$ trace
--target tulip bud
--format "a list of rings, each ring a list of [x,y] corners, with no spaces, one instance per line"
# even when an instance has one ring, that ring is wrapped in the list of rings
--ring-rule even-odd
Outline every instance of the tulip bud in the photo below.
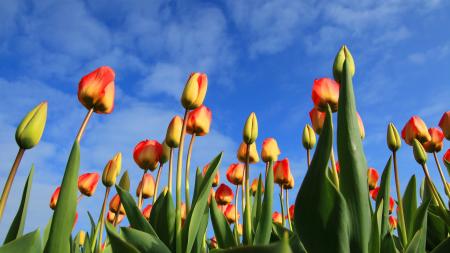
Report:
[[[392,213],[394,209],[395,201],[391,196],[389,199],[389,214],[390,214]]]
[[[238,220],[240,216],[238,212],[237,217],[236,219],[235,205],[231,204],[227,204],[229,205],[226,205],[226,210],[225,208],[224,214],[228,222],[229,223],[231,224],[236,222],[236,220]]]
[[[86,232],[84,230],[80,230],[79,235],[79,241],[78,239],[79,246],[84,246],[84,244],[86,236]]]
[[[289,183],[289,178],[291,173],[290,171],[289,160],[286,158],[282,160],[276,162],[273,167],[274,175],[274,182],[280,185],[285,185]]]
[[[232,189],[228,186],[224,184],[222,184],[217,188],[216,192],[215,197],[217,204],[221,205],[225,205],[230,204],[233,198],[233,193]]]
[[[216,170],[216,174],[213,180],[212,185],[214,187],[215,187],[219,184],[220,178],[219,170]],[[202,175],[205,176],[207,171],[209,168],[209,162],[208,164],[204,166],[203,170]]]
[[[347,45],[343,45],[337,54],[334,61],[333,68],[333,72],[334,80],[336,80],[336,82],[341,83],[341,79],[344,73],[343,74],[344,63],[346,60],[349,64],[348,65],[350,69],[350,73],[352,77],[354,76],[355,72],[355,66],[353,58],[350,52],[346,46]]]
[[[444,135],[447,140],[450,140],[450,111],[446,111],[448,112],[445,112],[439,122],[439,126],[442,130]]]
[[[333,80],[328,78],[322,78],[314,80],[312,92],[312,99],[314,103],[316,109],[322,112],[326,112],[328,104],[333,112],[338,111],[339,89],[339,84]]]
[[[427,155],[421,143],[416,139],[414,139],[413,142],[413,153],[416,160],[419,164],[423,165],[426,163],[427,159]]]
[[[236,230],[237,228],[238,235],[241,235],[239,236],[243,235],[243,228],[242,224],[237,224]]]
[[[448,169],[449,171],[450,169],[450,147],[445,153],[443,157],[443,161],[445,165]]]
[[[374,201],[376,201],[378,194],[380,188],[379,187],[375,187],[374,189],[369,191],[369,193],[371,197]]]
[[[120,200],[120,197],[117,193],[111,200],[109,206],[109,210],[114,213],[116,213],[118,209],[119,211],[120,214],[125,214],[125,210]]]
[[[369,168],[367,172],[368,180],[369,191],[370,190],[374,190],[377,185],[378,180],[379,176],[379,175],[376,169],[374,168]]]
[[[258,135],[258,124],[256,116],[257,115],[253,112],[252,112],[247,119],[247,120],[244,127],[243,134],[243,139],[244,143],[249,144],[250,144],[254,143]]]
[[[423,144],[424,149],[429,153],[438,152],[442,150],[443,146],[444,135],[443,133],[440,129],[436,128],[429,128],[428,131],[431,137],[431,140],[424,143]]]
[[[208,241],[210,241],[209,246],[210,249],[216,249],[218,248],[218,244],[215,236],[214,236]]]
[[[59,196],[60,190],[61,187],[57,187],[51,197],[49,206],[50,206],[51,209],[55,210]]]
[[[114,185],[117,177],[120,173],[122,162],[122,156],[121,152],[117,152],[113,159],[109,160],[105,167],[103,171],[102,178],[102,182],[106,187],[110,187]]]
[[[129,172],[125,171],[122,176],[119,182],[119,186],[124,190],[128,192],[130,188],[130,182],[129,178],[128,173]]]
[[[326,113],[318,111],[316,108],[313,108],[309,113],[310,118],[312,125],[313,128],[316,133],[320,135],[320,134],[322,130],[325,119]]]
[[[288,183],[284,185],[284,188],[290,190],[288,189],[293,189],[295,184],[294,178],[292,174],[289,174],[289,178]]]
[[[98,184],[99,178],[100,177],[98,173],[86,173],[80,176],[79,175],[78,184],[78,188],[80,192],[84,195],[89,197],[93,195],[94,194]]]
[[[294,204],[290,206],[288,210],[290,218],[292,219],[290,220],[294,220],[294,214],[295,206]]]
[[[168,147],[174,148],[178,148],[180,143],[180,138],[182,130],[183,120],[180,116],[176,115],[178,116],[173,117],[167,129],[166,135],[164,143],[166,143]]]
[[[162,153],[162,145],[158,141],[154,140],[144,140],[137,144],[135,148],[133,153],[133,157],[135,161],[140,168],[145,170],[150,169],[150,171],[155,170],[158,166],[159,161]]]
[[[142,211],[143,216],[148,220],[150,219],[151,212],[152,208],[152,205],[150,204],[148,204]]]
[[[45,127],[47,115],[47,102],[42,102],[34,108],[24,117],[19,125],[16,130],[15,137],[17,143],[20,148],[25,149],[30,149],[34,147],[34,146],[38,144],[41,138]]]
[[[96,113],[108,114],[113,111],[114,103],[115,86],[114,84],[115,74],[111,67],[103,66],[90,73],[85,76],[80,80],[78,90],[78,98],[81,103],[89,110],[93,108]]]
[[[395,217],[391,216],[389,216],[389,222],[391,230],[395,230],[397,227],[397,219]]]
[[[268,138],[263,141],[262,148],[261,157],[263,161],[267,163],[268,162],[273,161],[271,162],[278,160],[278,157],[280,153],[280,150],[278,146],[277,141],[273,138]]]
[[[107,216],[107,221],[112,224],[113,224],[115,219],[115,212],[108,211]],[[119,214],[117,219],[117,223],[115,224],[120,224],[124,218],[125,215],[121,214]]]
[[[366,138],[365,137],[365,131],[363,122],[359,114],[360,113],[356,113],[358,122],[359,130],[361,138],[362,139]]]
[[[410,119],[405,125],[401,132],[403,140],[409,145],[413,145],[413,140],[416,139],[420,142],[424,142],[432,140],[431,139],[431,137],[429,133],[426,125],[423,120],[419,117],[418,116],[414,116],[410,118]]]
[[[160,159],[160,164],[164,164],[169,160],[170,156],[171,149],[164,141],[162,144],[162,153]]]
[[[315,133],[312,127],[308,124],[306,124],[303,131],[302,142],[303,145],[305,149],[310,150],[315,147],[316,142],[316,138]],[[322,128],[321,126],[320,128]]]
[[[255,163],[259,162],[259,158],[255,143],[251,143],[253,144],[250,144],[249,157],[249,163]],[[244,142],[242,142],[238,150],[238,152],[237,157],[239,161],[245,163],[246,161],[247,148],[247,144]]]
[[[203,105],[201,105],[201,106],[197,108],[190,112],[189,113],[187,117],[186,132],[192,135],[201,136],[203,136],[209,133],[212,118],[212,114],[210,109]]]
[[[254,179],[252,182],[250,189],[252,195],[255,196],[257,192],[258,188],[259,179]],[[261,190],[263,194],[264,192],[264,184],[261,184]]]
[[[243,181],[245,165],[241,163],[236,163],[230,165],[226,173],[226,176],[229,182],[235,185],[241,185]]]
[[[396,128],[393,123],[389,123],[387,131],[387,144],[390,150],[393,152],[397,151],[401,146],[401,142],[399,134]]]
[[[194,109],[202,105],[206,94],[208,84],[207,75],[203,73],[192,73],[189,77],[185,86],[183,92],[181,99],[182,104],[185,109],[190,110]]]
[[[275,211],[272,216],[272,219],[275,224],[282,225],[283,219],[282,215],[279,212]]]
[[[147,173],[143,175],[143,177],[138,186],[136,190],[136,195],[138,198],[142,188],[142,198],[145,199],[149,198],[154,196],[155,185],[155,181],[152,175]]]

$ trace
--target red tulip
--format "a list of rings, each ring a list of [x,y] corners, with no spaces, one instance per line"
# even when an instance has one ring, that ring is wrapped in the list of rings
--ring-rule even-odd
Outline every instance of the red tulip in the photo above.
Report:
[[[159,161],[163,151],[162,145],[158,141],[154,140],[145,140],[138,143],[135,148],[133,153],[133,157],[135,161],[139,167],[145,170],[150,169],[151,171],[155,170],[158,166]]]
[[[245,165],[241,163],[236,163],[230,165],[226,173],[226,176],[229,182],[235,185],[242,185],[244,174]]]
[[[262,146],[261,158],[264,162],[277,161],[280,154],[280,150],[278,146],[277,141],[273,138],[268,138],[264,140]]]
[[[230,204],[234,196],[233,192],[231,188],[224,184],[221,184],[217,189],[215,195],[216,202],[220,205],[223,205]]]
[[[216,174],[213,180],[212,186],[215,187],[219,184],[220,179],[219,170],[216,170]],[[202,175],[205,176],[207,171],[209,168],[209,162],[208,164],[204,166]]]
[[[375,189],[369,191],[369,193],[373,200],[376,201],[376,199],[378,195],[379,189],[381,188],[378,187],[374,188]]]
[[[85,76],[80,80],[78,90],[78,99],[89,111],[92,107],[96,113],[101,113],[108,114],[112,112],[114,107],[114,101],[115,87],[114,83],[115,75],[114,71],[109,67],[103,66],[90,73]]]
[[[295,206],[294,204],[290,206],[288,210],[289,214],[289,215],[292,221],[294,218],[294,214]],[[288,218],[287,215],[286,218]]]
[[[86,196],[91,196],[94,194],[97,187],[100,176],[98,173],[86,173],[78,177],[78,188],[81,193]]]
[[[395,203],[395,201],[391,196],[389,199],[389,213],[391,214],[393,211]]]
[[[321,112],[315,108],[313,108],[309,113],[310,118],[312,125],[313,128],[316,133],[319,134],[321,133],[325,119],[326,113],[322,112]]]
[[[142,198],[145,199],[149,198],[154,196],[155,186],[155,181],[152,175],[148,173],[147,173],[142,177],[144,178],[140,181],[138,186],[136,190],[136,195],[138,198],[141,190],[142,187]]]
[[[252,182],[250,189],[251,192],[253,196],[256,195],[257,192],[259,179],[254,179]],[[264,184],[261,184],[261,190],[263,194],[264,192]]]
[[[333,80],[329,78],[323,78],[314,80],[312,92],[312,99],[317,109],[325,113],[328,103],[330,106],[332,111],[335,112],[338,110],[339,90],[339,84]]]
[[[56,207],[59,196],[60,190],[61,187],[57,187],[51,197],[49,207],[50,205],[50,208],[54,210]]]
[[[368,180],[369,190],[374,190],[377,185],[378,180],[379,176],[379,175],[376,169],[374,168],[369,168],[367,172]]]
[[[187,216],[186,215],[186,205],[187,204],[183,203],[181,205],[181,220],[183,225],[185,221]]]
[[[335,165],[337,173],[340,173],[340,165],[339,161],[336,161]]]
[[[111,199],[109,207],[110,211],[114,212],[115,213],[119,208],[119,213],[121,214],[125,214],[125,210],[120,200],[120,196],[117,194]]]
[[[396,229],[397,227],[397,219],[394,217],[393,216],[389,216],[389,223],[392,230]]]
[[[115,218],[115,212],[108,211],[107,216],[107,221],[112,224],[114,222]],[[126,216],[123,214],[119,214],[117,220],[117,224],[120,224],[124,218]]]
[[[446,139],[449,140],[450,140],[450,111],[446,111],[448,112],[445,112],[439,122],[439,126],[442,130],[444,134]]]
[[[273,222],[277,224],[282,225],[283,219],[282,215],[279,212],[275,211],[272,216],[272,218]]]
[[[148,220],[150,219],[151,209],[152,211],[152,205],[150,204],[148,204],[142,211],[143,216]]]
[[[214,236],[210,239],[210,243],[209,245],[211,249],[216,249],[218,248],[218,244],[215,236]]]
[[[235,223],[236,221],[240,216],[239,212],[237,215],[237,219],[236,219],[235,212],[235,206],[233,204],[229,204],[225,206],[224,214],[227,220],[230,224]]]
[[[186,132],[192,135],[194,134],[198,136],[203,136],[209,133],[211,124],[212,114],[210,109],[203,105],[201,105],[201,106],[193,110],[188,114],[187,119]]]
[[[274,182],[280,185],[284,185],[289,183],[289,178],[291,173],[290,171],[289,160],[286,158],[282,160],[276,162],[273,168],[274,174]]]
[[[423,144],[424,149],[428,152],[430,153],[437,152],[441,151],[441,150],[443,147],[444,134],[443,133],[440,129],[436,128],[429,128],[428,131],[431,137],[431,140],[424,143]]]
[[[414,116],[410,118],[410,119],[405,125],[403,129],[401,134],[403,139],[408,145],[412,145],[413,144],[413,140],[416,139],[422,143],[431,140],[431,137],[429,133],[426,125],[422,119],[418,116]]]
[[[448,149],[444,155],[443,157],[443,161],[447,168],[450,168],[450,149]]]

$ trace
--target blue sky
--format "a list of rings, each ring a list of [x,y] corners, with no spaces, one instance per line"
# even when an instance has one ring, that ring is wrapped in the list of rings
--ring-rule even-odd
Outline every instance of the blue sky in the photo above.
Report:
[[[340,46],[345,43],[350,48],[356,63],[354,82],[359,111],[366,127],[365,149],[369,165],[381,170],[389,156],[385,141],[386,126],[392,120],[400,131],[411,115],[420,115],[430,127],[436,126],[443,112],[449,110],[450,84],[450,3],[441,0],[335,1],[292,1],[284,0],[262,1],[222,1],[212,2],[190,1],[64,1],[50,0],[28,1],[4,0],[0,3],[0,115],[0,185],[4,184],[17,149],[14,139],[15,128],[27,111],[44,99],[49,101],[47,129],[38,147],[27,152],[19,170],[0,228],[1,240],[18,206],[22,187],[31,164],[35,163],[36,169],[26,230],[45,226],[51,214],[48,204],[52,192],[60,182],[72,141],[87,110],[76,100],[77,85],[80,78],[98,66],[109,65],[116,70],[116,107],[112,115],[95,115],[81,144],[81,172],[96,171],[100,173],[108,160],[119,150],[124,154],[124,169],[130,170],[133,190],[142,172],[132,161],[132,151],[135,144],[145,138],[162,140],[172,115],[183,113],[179,100],[186,77],[194,70],[208,73],[209,87],[205,103],[213,112],[212,132],[195,143],[193,165],[201,167],[221,151],[226,152],[221,170],[223,182],[226,168],[233,162],[241,137],[243,123],[251,110],[256,112],[260,127],[259,146],[265,137],[276,137],[282,151],[281,158],[289,157],[296,182],[296,192],[305,173],[305,153],[301,146],[301,131],[309,121],[308,112],[312,108],[311,89],[314,78],[331,77],[333,59]],[[413,160],[411,148],[404,144],[399,154],[399,161],[402,189],[412,174],[422,178],[422,170]],[[100,204],[105,189],[100,185],[95,197],[83,199],[78,210],[80,217],[77,228],[88,228],[86,209]],[[442,187],[433,161],[428,165],[437,184]],[[251,172],[255,176],[264,169],[260,163]]]

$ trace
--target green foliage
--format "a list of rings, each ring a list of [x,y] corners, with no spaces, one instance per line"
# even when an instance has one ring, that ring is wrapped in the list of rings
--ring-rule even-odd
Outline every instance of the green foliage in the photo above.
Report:
[[[7,243],[0,248],[0,253],[33,253],[40,252],[42,251],[40,237],[40,233],[38,228],[37,230],[36,230],[16,239]]]

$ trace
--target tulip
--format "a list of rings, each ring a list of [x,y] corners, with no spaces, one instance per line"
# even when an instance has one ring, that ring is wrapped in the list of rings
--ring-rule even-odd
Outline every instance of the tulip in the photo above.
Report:
[[[84,195],[89,197],[93,195],[94,194],[97,187],[98,183],[100,177],[98,173],[86,173],[78,177],[78,188],[80,192]]]
[[[315,108],[313,108],[309,113],[310,118],[312,125],[313,128],[316,133],[320,135],[320,134],[322,130],[325,119],[326,113],[320,111]]]
[[[146,170],[150,169],[151,171],[155,170],[158,166],[159,161],[162,153],[162,145],[158,141],[154,140],[146,140],[139,142],[136,146],[134,150],[133,155],[134,160],[140,168]]]
[[[353,58],[350,52],[346,46],[347,45],[343,45],[336,55],[333,66],[333,72],[334,80],[336,80],[336,82],[340,83],[343,81],[342,78],[343,74],[344,62],[346,61],[348,62],[349,70],[351,77],[353,77],[355,73],[355,66]]]
[[[289,174],[289,176],[288,183],[283,186],[286,190],[293,189],[295,184],[294,178],[292,174]]]
[[[413,145],[413,140],[416,139],[422,143],[431,140],[431,137],[429,133],[426,125],[423,120],[419,117],[418,116],[414,116],[410,118],[410,119],[405,125],[401,133],[402,137],[407,144],[409,145]]]
[[[47,114],[47,109],[48,105],[46,101],[41,103],[31,110],[23,119],[19,125],[16,130],[15,136],[18,146],[22,149],[30,149],[38,144],[42,136],[46,124]]]
[[[440,129],[436,128],[429,128],[428,131],[431,137],[431,139],[423,144],[424,149],[429,153],[439,152],[442,149],[443,145],[444,135],[442,131]]]
[[[280,154],[280,150],[278,146],[277,141],[273,138],[268,138],[264,140],[262,146],[261,158],[265,163],[277,161]]]
[[[244,174],[245,165],[241,163],[236,163],[230,165],[226,173],[226,176],[229,182],[235,185],[242,185]]]
[[[84,230],[80,230],[79,235],[79,241],[78,239],[79,246],[84,246],[84,244],[86,236],[86,232]]]
[[[367,172],[368,180],[369,190],[374,190],[377,185],[378,180],[379,176],[379,175],[376,169],[374,168],[369,168]]]
[[[294,219],[294,215],[295,205],[294,204],[290,206],[288,210],[290,218],[293,219]]]
[[[282,225],[283,218],[281,214],[279,212],[275,211],[272,216],[272,219],[275,224]]]
[[[192,73],[189,77],[185,86],[183,92],[181,99],[182,104],[185,109],[190,110],[194,109],[202,105],[206,94],[208,84],[207,75],[203,73]]]
[[[57,187],[53,194],[52,195],[50,200],[50,204],[49,205],[51,209],[55,210],[59,196],[60,191],[60,187]]]
[[[450,147],[445,153],[443,157],[443,161],[446,167],[450,170]]]
[[[258,186],[259,179],[258,181],[258,179],[254,179],[252,182],[250,190],[253,196],[255,196],[257,192]],[[262,183],[261,186],[262,193],[264,193],[264,186]]]
[[[371,197],[375,202],[378,195],[379,189],[380,189],[379,187],[375,187],[374,189],[369,191],[369,193]]]
[[[149,198],[154,196],[155,185],[155,181],[152,175],[147,173],[143,175],[143,177],[138,186],[136,190],[136,195],[138,198],[142,190],[142,198],[145,199]]]
[[[162,152],[161,154],[159,163],[161,164],[165,164],[170,158],[170,156],[171,148],[165,143],[167,142],[164,142],[160,145],[162,145]]]
[[[119,209],[119,213],[121,214],[125,214],[125,210],[122,204],[121,205],[120,197],[117,193],[111,200],[110,202],[109,209],[111,212],[116,213]]]
[[[124,218],[126,216],[122,214],[120,214],[118,215],[117,220],[118,221],[114,221],[116,220],[116,213],[111,211],[108,211],[107,216],[107,221],[112,224],[115,225],[120,224]],[[117,224],[114,224],[115,223]]]
[[[427,155],[424,148],[420,142],[416,139],[414,139],[413,142],[413,152],[415,159],[419,164],[423,165],[426,163],[427,159]]]
[[[178,148],[180,143],[180,138],[182,130],[183,120],[180,116],[176,115],[178,116],[173,117],[167,129],[166,135],[164,143],[166,143],[167,146],[171,148]]]
[[[362,140],[363,139],[365,138],[365,131],[363,122],[359,114],[360,113],[357,113],[357,117],[359,129],[360,135]]]
[[[236,216],[236,212],[235,205],[231,204],[227,204],[229,205],[226,205],[226,210],[225,208],[224,214],[228,222],[229,223],[231,224],[236,222],[239,218],[240,216],[238,212],[237,215],[237,219]]]
[[[446,139],[449,140],[450,140],[450,111],[448,111],[444,113],[438,124],[444,134]]]
[[[390,150],[393,152],[397,151],[401,146],[401,142],[399,134],[396,128],[393,123],[389,123],[387,133],[387,144]]]
[[[389,222],[391,230],[395,230],[397,227],[397,219],[395,217],[391,216],[389,216]]]
[[[289,183],[289,178],[291,173],[290,171],[289,160],[286,158],[282,160],[276,162],[273,168],[274,174],[274,182],[280,185],[280,186],[285,185]]]
[[[311,150],[315,146],[316,142],[316,138],[315,133],[312,127],[308,124],[306,124],[303,131],[302,139],[302,143],[305,149],[307,150]],[[322,122],[320,129],[322,128],[323,124],[323,119]],[[321,111],[320,113],[322,113]],[[312,121],[312,118],[311,119]]]
[[[243,231],[242,224],[238,224],[234,226],[236,226],[236,228],[238,235],[242,235],[243,233]]]
[[[389,199],[389,213],[390,215],[393,211],[395,203],[395,201],[391,196]]]
[[[316,108],[320,111],[325,112],[328,104],[330,105],[332,112],[336,112],[338,110],[339,90],[339,84],[333,80],[328,78],[315,79],[312,90],[312,99]]]
[[[224,184],[222,184],[217,188],[215,196],[216,202],[220,205],[225,205],[230,204],[233,198],[233,193],[232,189],[228,186]]]
[[[110,187],[114,185],[117,177],[120,173],[122,162],[122,156],[121,152],[117,152],[113,159],[109,160],[105,167],[103,171],[102,178],[102,182],[106,187]]]
[[[150,204],[148,204],[142,211],[143,216],[148,220],[150,219],[151,211],[153,206]]]
[[[216,249],[218,248],[218,244],[215,236],[213,236],[210,240],[210,241],[209,245],[210,249]]]
[[[335,166],[337,173],[340,173],[340,164],[338,160],[335,164]]]
[[[183,225],[185,221],[187,216],[186,215],[186,207],[185,203],[182,203],[180,208],[181,216],[181,221]]]
[[[247,154],[247,144],[244,142],[243,141],[239,147],[237,154],[237,157],[239,161],[244,163],[246,162]],[[255,143],[251,143],[253,144],[250,144],[249,153],[249,163],[255,163],[259,162],[259,158]]]
[[[218,171],[217,169],[216,174],[213,180],[212,185],[214,187],[215,187],[219,184],[220,178],[219,169]],[[205,176],[207,171],[209,168],[209,163],[203,167],[203,170],[202,175]]]
[[[188,115],[186,128],[186,132],[192,135],[203,136],[209,133],[211,124],[212,114],[210,109],[203,105],[201,105],[201,106],[191,111]]]
[[[109,67],[103,66],[90,73],[85,76],[80,80],[78,90],[78,98],[81,103],[89,110],[93,109],[93,111],[97,113],[108,114],[113,111],[114,103],[114,99],[115,87],[114,83],[115,75],[114,71]]]
[[[258,135],[258,124],[256,116],[257,115],[253,112],[252,112],[247,119],[243,131],[243,139],[244,143],[249,144],[250,144],[254,143]]]

